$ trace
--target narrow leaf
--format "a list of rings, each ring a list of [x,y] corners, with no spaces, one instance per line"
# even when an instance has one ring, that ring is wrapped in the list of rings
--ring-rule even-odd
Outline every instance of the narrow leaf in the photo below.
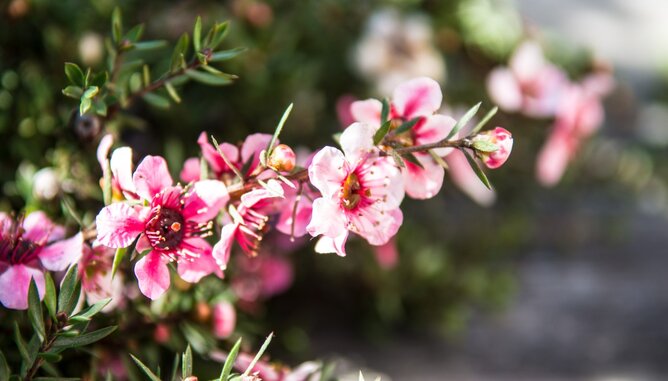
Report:
[[[21,335],[17,321],[14,321],[14,336],[18,351],[21,356],[23,364],[28,367],[32,365],[31,357],[28,350],[27,345],[25,341]]]
[[[11,371],[4,355],[0,350],[0,380],[9,380],[10,375]]]
[[[413,153],[407,153],[402,155],[402,157],[407,161],[423,169],[424,169],[424,166],[423,165],[417,158]]]
[[[436,162],[438,164],[442,167],[447,170],[449,170],[449,167],[443,158],[437,154],[432,150],[430,150],[428,151],[431,156]]]
[[[193,42],[194,50],[199,53],[201,46],[201,37],[202,25],[202,21],[200,16],[198,16],[194,25],[193,34]]]
[[[187,33],[183,33],[177,42],[172,55],[171,65],[170,66],[172,72],[182,68],[184,61],[184,57],[187,51],[189,44],[189,37]]]
[[[218,381],[227,381],[228,378],[232,370],[238,354],[239,352],[242,339],[240,337],[234,345],[230,351],[227,357],[225,362],[220,376]]]
[[[97,302],[75,315],[74,317],[80,317],[91,318],[101,311],[112,299],[110,298],[106,298]]]
[[[66,215],[69,215],[82,229],[84,225],[81,219],[81,218],[75,210],[72,199],[68,196],[63,196],[61,200],[61,206]]]
[[[125,38],[127,40],[134,43],[140,40],[144,30],[144,24],[138,24],[132,28],[126,33]]]
[[[394,160],[397,167],[401,168],[405,168],[405,164],[403,158],[394,150],[390,150],[389,152],[392,157]]]
[[[46,335],[43,317],[42,307],[37,286],[33,277],[30,281],[28,296],[28,310],[29,318],[31,322],[33,329],[35,333],[38,337],[40,343],[44,342]]]
[[[175,355],[172,368],[171,376],[169,380],[172,381],[178,381],[177,378],[177,372],[179,367],[180,361],[180,357],[177,352]]]
[[[105,165],[106,169],[103,173],[103,198],[105,206],[111,204],[112,198],[112,176],[109,159],[105,159]]]
[[[49,362],[59,362],[62,358],[62,356],[54,353],[41,352],[37,354],[37,356]]]
[[[448,140],[457,134],[461,128],[467,124],[470,120],[478,111],[481,105],[480,101],[479,103],[474,106],[465,113],[463,117],[459,119],[448,135],[444,140]]]
[[[182,378],[186,379],[184,378],[191,376],[192,374],[193,367],[192,366],[192,351],[190,345],[188,345],[185,352],[183,353],[182,358]]]
[[[251,362],[246,370],[243,374],[243,376],[248,376],[256,364],[262,356],[270,343],[273,337],[273,332],[269,334],[269,335],[266,339],[254,358]]]
[[[122,33],[122,19],[121,12],[119,7],[115,7],[112,13],[112,19],[111,17],[112,25],[112,35],[113,41],[117,44],[121,43]]]
[[[143,99],[148,103],[153,106],[162,109],[167,109],[170,107],[170,103],[168,99],[162,96],[158,95],[154,93],[147,93],[143,95]]]
[[[294,104],[292,102],[286,109],[283,114],[266,149],[266,159],[270,156],[273,149],[283,128],[285,123],[291,112]]]
[[[88,98],[82,97],[80,102],[80,106],[79,111],[80,115],[83,115],[91,108],[92,104],[91,100]]]
[[[156,40],[152,41],[148,41],[138,42],[134,44],[134,48],[141,51],[159,49],[167,46],[167,41],[163,40]]]
[[[488,179],[478,164],[475,160],[469,153],[466,149],[462,149],[461,150],[465,155],[469,164],[483,184],[489,189],[492,190],[491,185]]]
[[[85,87],[85,79],[84,74],[80,67],[74,63],[66,62],[65,65],[65,74],[72,84],[82,88]]]
[[[394,132],[394,134],[398,135],[408,131],[412,129],[417,123],[420,119],[420,117],[416,117],[412,119],[401,124]]]
[[[80,99],[83,94],[83,91],[81,87],[77,86],[70,85],[63,89],[62,92],[65,96],[76,99]]]
[[[189,70],[185,73],[188,77],[198,82],[212,86],[219,86],[228,85],[232,83],[233,77],[228,76],[220,76],[213,74],[195,70]]]
[[[175,88],[170,82],[165,82],[165,87],[168,93],[174,102],[179,103],[181,103],[181,99],[177,92]]]
[[[47,308],[48,312],[54,322],[56,320],[57,304],[57,299],[55,285],[53,280],[50,274],[47,271],[45,274],[45,291],[44,302]]]
[[[374,135],[373,140],[374,145],[377,145],[381,143],[389,131],[391,126],[391,121],[385,121],[376,132]]]
[[[387,99],[383,99],[382,101],[381,116],[381,124],[387,123],[389,115],[390,107],[389,103]]]
[[[485,140],[478,140],[474,139],[472,145],[475,150],[486,153],[496,152],[499,148],[497,145],[489,141]]]
[[[110,326],[88,333],[73,337],[58,337],[55,341],[52,348],[55,349],[80,347],[92,344],[104,338],[116,330],[117,326]]]
[[[78,281],[77,277],[78,265],[74,264],[67,272],[61,284],[60,289],[60,293],[58,297],[58,311],[67,311],[72,304],[72,299],[76,299],[77,302],[80,295],[74,295]]]
[[[149,378],[150,380],[155,381],[161,381],[159,377],[155,374],[142,362],[136,357],[134,355],[130,354],[130,355],[132,359],[139,367]]]
[[[498,111],[498,107],[496,106],[490,110],[473,129],[470,134],[470,136],[476,135],[489,121]]]
[[[209,62],[219,62],[229,60],[234,58],[245,52],[247,50],[244,46],[240,48],[236,48],[227,50],[220,51],[213,53],[209,59]]]
[[[214,146],[221,157],[227,166],[232,170],[242,183],[244,182],[244,178],[242,174],[221,149],[216,139],[212,136],[211,136]]]

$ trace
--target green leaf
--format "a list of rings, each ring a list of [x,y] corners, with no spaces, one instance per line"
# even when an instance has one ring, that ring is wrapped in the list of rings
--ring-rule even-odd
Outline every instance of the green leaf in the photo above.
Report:
[[[58,297],[58,312],[65,312],[69,314],[78,300],[80,295],[74,293],[77,289],[77,284],[80,283],[77,278],[78,267],[75,263],[67,272],[60,286],[60,293]]]
[[[9,380],[10,375],[11,371],[4,355],[0,350],[0,380]]]
[[[225,37],[228,29],[229,23],[227,21],[223,23],[216,23],[210,30],[205,40],[204,44],[204,48],[210,48],[215,50]]]
[[[238,354],[239,352],[242,339],[240,337],[234,345],[230,351],[227,357],[220,375],[219,381],[227,381],[228,378],[232,370]]]
[[[175,88],[170,82],[165,82],[165,87],[168,93],[174,102],[179,103],[181,103],[181,99],[177,92]]]
[[[181,330],[190,346],[198,353],[203,354],[207,354],[216,344],[215,339],[211,336],[210,331],[205,331],[195,325],[185,322],[180,325]]]
[[[151,78],[149,66],[145,64],[142,68],[142,73],[143,85],[144,87],[148,87],[149,86],[151,82]]]
[[[389,152],[392,157],[394,160],[397,167],[401,168],[405,168],[405,163],[402,157],[394,150],[390,150]]]
[[[84,74],[80,67],[74,63],[66,62],[65,65],[65,74],[72,84],[78,86],[82,88],[85,86],[85,79]]]
[[[155,40],[153,41],[148,41],[138,42],[134,44],[134,48],[139,51],[142,51],[158,49],[167,46],[167,41],[163,40]]]
[[[129,252],[130,256],[134,251],[137,243],[139,239],[139,235],[128,247],[124,248],[120,248],[116,250],[112,265],[112,279],[113,279],[123,259]]]
[[[108,80],[108,73],[107,71],[103,71],[96,74],[95,74],[91,80],[91,85],[96,86],[100,88],[104,87]]]
[[[478,139],[474,139],[472,143],[473,148],[478,151],[486,153],[496,152],[499,148],[497,145],[487,140]]]
[[[56,339],[52,347],[54,349],[59,350],[57,349],[74,348],[89,345],[98,341],[104,338],[116,330],[117,326],[110,326],[88,333],[73,337],[67,337],[61,336]]]
[[[49,362],[59,362],[62,358],[62,356],[58,354],[52,353],[42,352],[38,352],[37,356]]]
[[[382,142],[384,138],[390,130],[391,125],[391,121],[385,121],[376,132],[374,135],[373,140],[374,145],[378,145]]]
[[[82,88],[78,86],[74,86],[70,85],[63,89],[62,92],[65,96],[76,99],[80,99],[83,94],[83,92]]]
[[[74,201],[69,196],[63,195],[61,201],[61,207],[65,215],[69,216],[71,218],[83,229],[84,225],[81,218],[75,210],[74,205]]]
[[[177,42],[172,55],[172,58],[170,67],[172,72],[176,71],[180,69],[185,68],[185,56],[187,52],[189,44],[189,36],[187,33],[183,33]]]
[[[420,119],[420,117],[416,117],[412,119],[401,124],[394,132],[394,134],[398,135],[408,131],[414,127]]]
[[[383,124],[387,122],[388,120],[389,115],[390,107],[389,103],[387,99],[383,99],[382,101],[381,116],[381,123]]]
[[[147,366],[136,357],[134,355],[130,354],[130,355],[132,359],[139,367],[149,378],[150,380],[155,381],[161,381],[159,377],[152,372]]]
[[[170,107],[170,103],[168,99],[162,96],[158,95],[154,93],[147,93],[143,95],[143,99],[148,103],[153,106],[157,108],[163,109],[167,109]]]
[[[201,48],[201,37],[202,25],[202,21],[200,16],[198,16],[194,25],[193,34],[193,41],[194,51],[199,52]]]
[[[234,58],[245,52],[247,50],[244,46],[240,48],[237,48],[226,50],[216,52],[212,54],[208,61],[211,62],[219,62],[229,60]]]
[[[84,115],[90,109],[92,105],[92,101],[88,98],[81,98],[80,105],[80,109],[79,111],[80,115]]]
[[[414,154],[409,152],[402,155],[403,158],[407,161],[423,169],[424,169],[424,166],[423,165],[417,158]]]
[[[192,351],[190,345],[188,345],[185,352],[183,353],[182,358],[182,378],[184,378],[188,377],[192,375],[193,366],[192,365]]]
[[[107,115],[108,107],[106,103],[103,99],[98,99],[93,102],[93,108],[96,114],[103,116],[103,117]]]
[[[95,97],[98,93],[99,92],[99,88],[96,86],[91,86],[86,89],[87,90],[83,93],[82,97],[87,99],[91,99]]]
[[[90,319],[91,318],[101,311],[104,307],[110,303],[112,299],[110,298],[106,298],[97,302],[75,315],[74,317],[85,317]]]
[[[498,111],[498,107],[496,105],[495,107],[491,109],[473,129],[469,135],[472,136],[477,134]]]
[[[291,112],[294,104],[292,102],[286,109],[283,114],[273,134],[271,139],[266,148],[266,158],[268,158],[271,154],[280,134],[281,133],[285,123]]]
[[[44,302],[51,317],[53,321],[56,321],[57,300],[56,291],[55,287],[54,282],[50,274],[47,271],[45,274],[45,289]]]
[[[433,150],[429,150],[428,152],[436,162],[438,164],[442,167],[447,170],[449,169],[449,167],[443,158],[437,154]]]
[[[30,282],[28,294],[28,310],[29,318],[31,322],[33,329],[38,338],[41,344],[45,340],[46,336],[45,327],[44,325],[42,307],[38,290],[34,278],[32,278]]]
[[[491,185],[488,179],[478,164],[472,156],[470,155],[468,151],[462,148],[461,150],[465,155],[469,164],[483,184],[489,189],[492,190]]]
[[[21,335],[19,327],[17,321],[14,321],[14,336],[18,351],[21,356],[22,361],[24,365],[28,367],[32,365],[32,361],[25,341]]]
[[[274,335],[272,331],[268,336],[254,358],[251,362],[246,370],[243,374],[243,376],[248,376],[256,364],[262,356],[266,350],[272,339]]]
[[[220,76],[209,73],[193,70],[188,70],[186,73],[187,76],[196,81],[205,84],[213,86],[218,86],[229,85],[235,77],[230,75]]]
[[[177,352],[175,355],[172,368],[171,376],[169,380],[172,381],[178,381],[177,378],[177,372],[179,367],[180,361],[180,357]]]
[[[131,29],[127,32],[124,38],[129,41],[133,43],[134,43],[140,40],[140,39],[143,34],[144,29],[144,25],[142,24],[138,24]]]
[[[200,64],[204,65],[205,68],[207,64],[207,55],[203,53],[199,52],[197,52],[196,55],[197,58],[200,63]]]
[[[119,7],[115,7],[112,13],[111,21],[112,25],[112,35],[113,41],[117,44],[121,43],[122,29],[122,18],[121,11]]]
[[[467,124],[470,120],[478,111],[481,105],[480,101],[479,103],[474,106],[466,112],[462,118],[457,122],[448,135],[444,140],[448,140],[457,134],[461,128]]]

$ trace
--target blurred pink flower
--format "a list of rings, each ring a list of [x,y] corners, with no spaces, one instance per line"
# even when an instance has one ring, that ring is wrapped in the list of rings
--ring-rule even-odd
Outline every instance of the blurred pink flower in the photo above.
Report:
[[[161,156],[147,156],[138,166],[132,178],[137,193],[149,206],[114,203],[101,210],[96,219],[98,242],[103,245],[114,248],[128,247],[138,236],[137,252],[150,251],[135,264],[135,271],[142,293],[153,300],[164,294],[170,283],[170,278],[167,263],[172,261],[177,262],[179,275],[186,281],[193,283],[199,281],[202,277],[212,273],[222,277],[221,268],[217,266],[211,254],[211,246],[201,237],[208,234],[212,221],[229,197],[224,183],[214,180],[200,181],[185,189],[180,186],[174,186],[165,161]]]
[[[28,308],[28,294],[31,278],[35,281],[40,298],[44,297],[45,287],[44,271],[62,271],[78,261],[82,254],[83,247],[83,237],[81,233],[65,240],[65,229],[53,223],[43,212],[37,211],[17,220],[13,219],[5,213],[0,212],[0,301],[6,308],[22,310]]]
[[[520,45],[515,51],[510,60],[508,67],[499,67],[492,70],[487,79],[487,88],[491,98],[502,110],[510,112],[521,112],[528,116],[535,117],[548,117],[554,115],[563,91],[568,82],[565,74],[558,68],[546,60],[540,45],[533,41],[527,41]]]
[[[502,127],[496,127],[495,129],[482,132],[475,136],[472,140],[474,144],[478,141],[488,142],[496,145],[497,150],[493,152],[480,152],[481,159],[486,166],[491,169],[496,169],[503,165],[509,157],[512,150],[513,142],[513,138],[511,133]]]
[[[261,381],[314,381],[320,379],[321,364],[314,362],[306,362],[293,369],[275,364],[271,364],[260,359],[255,365],[249,374],[259,377]],[[243,373],[250,365],[255,356],[244,353],[240,353],[235,362],[235,368]]]
[[[405,122],[419,118],[413,128],[397,137],[401,144],[407,146],[414,146],[438,142],[446,137],[457,122],[451,117],[434,113],[441,107],[442,97],[441,89],[437,82],[429,78],[423,77],[401,83],[394,91],[388,118],[394,121],[396,127]],[[415,158],[420,162],[421,166],[404,159],[405,166],[402,171],[406,193],[412,198],[421,199],[427,199],[436,195],[442,186],[444,175],[444,169],[427,153],[414,153]],[[356,121],[366,123],[379,129],[381,120],[382,103],[374,98],[355,102],[351,105],[351,112]],[[451,152],[452,148],[439,148],[432,151],[440,156],[445,156]]]
[[[394,237],[386,243],[382,245],[373,247],[375,256],[377,261],[381,268],[386,269],[390,269],[394,268],[397,264],[399,259],[399,254],[395,237]]]
[[[237,263],[237,270],[231,283],[237,297],[244,302],[251,303],[266,299],[284,292],[289,288],[293,281],[294,275],[292,264],[283,256],[266,253],[253,258],[245,257],[240,257]]]
[[[79,273],[82,283],[82,289],[86,297],[87,303],[91,305],[106,298],[112,298],[102,311],[109,311],[124,304],[124,296],[123,273],[117,272],[112,280],[111,271],[113,258],[116,250],[96,244],[92,248],[87,245],[83,245],[83,255],[79,263]]]
[[[379,157],[372,138],[377,128],[361,123],[356,123],[344,130],[340,140],[344,152],[332,147],[325,147],[317,153],[308,169],[311,183],[321,192],[322,196],[314,200],[312,218],[306,229],[314,237],[321,236],[314,250],[320,253],[335,253],[345,256],[345,244],[350,230],[360,235],[373,245],[382,245],[395,235],[404,218],[399,206],[404,196],[404,187],[400,173],[390,158]]]
[[[234,331],[236,324],[236,312],[234,307],[229,301],[223,301],[216,304],[213,309],[213,332],[216,337],[220,339],[228,338]]]

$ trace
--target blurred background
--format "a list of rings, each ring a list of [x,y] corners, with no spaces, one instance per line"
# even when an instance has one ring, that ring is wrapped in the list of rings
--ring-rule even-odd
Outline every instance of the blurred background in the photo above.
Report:
[[[237,142],[253,131],[271,133],[286,106],[294,101],[294,109],[280,140],[310,149],[333,144],[332,135],[343,129],[349,100],[388,97],[397,82],[425,74],[441,82],[447,109],[456,116],[481,100],[485,111],[493,106],[484,84],[490,70],[506,63],[523,39],[539,40],[548,58],[575,80],[602,64],[612,68],[617,86],[605,100],[605,123],[598,133],[583,144],[559,184],[545,189],[534,178],[536,156],[549,133],[551,121],[501,112],[491,121],[513,132],[516,146],[506,166],[488,173],[495,194],[463,190],[447,179],[439,196],[427,201],[405,200],[405,222],[396,239],[398,257],[351,240],[346,258],[314,254],[307,241],[288,244],[275,239],[265,246],[266,257],[277,257],[291,268],[288,279],[260,298],[241,305],[238,329],[245,335],[261,337],[270,329],[278,334],[272,345],[271,355],[291,364],[316,357],[338,360],[352,369],[368,368],[392,380],[658,380],[668,378],[667,277],[668,188],[666,171],[668,50],[667,3],[661,0],[599,0],[577,1],[520,0],[380,1],[341,0],[265,1],[260,0],[119,2],[127,26],[145,22],[147,39],[176,40],[201,14],[204,25],[232,20],[225,48],[246,47],[248,51],[220,67],[240,77],[229,87],[210,87],[190,82],[181,89],[182,102],[164,110],[139,101],[111,122],[73,117],[77,104],[60,93],[67,84],[62,63],[71,61],[98,71],[106,67],[105,43],[114,1],[2,0],[0,30],[0,154],[0,211],[45,209],[55,218],[70,223],[59,199],[65,197],[90,222],[102,204],[95,150],[102,134],[112,130],[141,157],[147,154],[164,154],[176,179],[185,159],[200,154],[196,139],[202,130],[224,141]],[[146,60],[158,66],[171,52],[156,50]],[[238,273],[258,273],[257,265],[236,264]]]

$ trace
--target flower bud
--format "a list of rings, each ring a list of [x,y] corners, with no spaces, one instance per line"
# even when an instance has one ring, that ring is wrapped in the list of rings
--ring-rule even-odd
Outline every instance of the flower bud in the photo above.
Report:
[[[163,344],[169,341],[169,340],[171,336],[170,328],[165,324],[160,323],[156,325],[154,332],[154,340],[158,343]]]
[[[230,302],[224,301],[214,306],[213,317],[213,332],[216,337],[222,339],[229,337],[234,331],[236,323],[236,313],[233,305]]]
[[[267,164],[271,168],[280,172],[289,172],[293,170],[295,166],[296,160],[296,156],[293,150],[288,146],[284,144],[278,144],[273,150]]]
[[[495,129],[483,132],[477,135],[472,139],[473,143],[473,147],[486,166],[491,169],[498,168],[506,162],[512,150],[513,142],[512,133],[501,127],[496,127]],[[494,147],[494,149],[488,149],[488,147]]]

